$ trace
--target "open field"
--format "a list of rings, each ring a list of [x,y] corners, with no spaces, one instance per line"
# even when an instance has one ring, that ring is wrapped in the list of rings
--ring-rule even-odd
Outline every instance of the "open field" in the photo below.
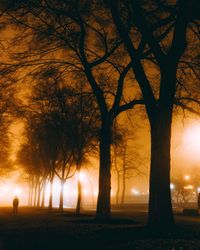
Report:
[[[108,224],[100,224],[94,221],[94,211],[84,211],[82,215],[78,217],[74,215],[72,210],[68,210],[61,213],[57,210],[49,211],[47,209],[19,208],[19,215],[13,216],[11,207],[4,207],[0,208],[0,250],[39,250],[43,249],[47,250],[72,249],[133,249],[142,250],[151,249],[156,250],[160,249],[169,250],[196,250],[200,249],[200,216],[186,216],[176,215],[177,226],[177,230],[167,235],[155,235],[148,231],[144,227],[147,215],[144,207],[133,206],[123,208],[119,207],[113,207],[113,220]]]

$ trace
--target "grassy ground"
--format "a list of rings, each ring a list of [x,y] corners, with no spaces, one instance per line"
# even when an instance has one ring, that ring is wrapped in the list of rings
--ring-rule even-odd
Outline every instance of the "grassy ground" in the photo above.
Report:
[[[114,210],[113,221],[108,224],[99,224],[94,221],[94,212],[86,212],[77,218],[71,211],[60,213],[57,210],[49,211],[45,209],[20,208],[18,216],[13,216],[11,208],[0,208],[0,250],[36,250],[83,249],[114,249],[131,249],[144,250],[149,249],[156,250],[160,249],[169,250],[200,250],[200,217],[184,216],[180,215],[176,216],[177,226],[177,230],[166,235],[159,234],[155,235],[145,229],[144,225],[146,220],[146,212],[141,212],[137,210]]]

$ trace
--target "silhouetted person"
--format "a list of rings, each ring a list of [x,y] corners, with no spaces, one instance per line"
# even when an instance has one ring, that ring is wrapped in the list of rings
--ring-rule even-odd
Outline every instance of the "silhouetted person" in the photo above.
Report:
[[[15,198],[13,200],[13,214],[16,215],[18,211],[19,200],[17,196],[15,196]]]
[[[198,193],[198,209],[200,209],[200,193]]]

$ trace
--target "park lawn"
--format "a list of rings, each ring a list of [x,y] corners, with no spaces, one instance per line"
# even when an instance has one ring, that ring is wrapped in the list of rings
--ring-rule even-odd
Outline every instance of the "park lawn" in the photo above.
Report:
[[[18,216],[13,216],[11,208],[0,208],[0,250],[37,250],[84,249],[114,249],[133,249],[142,250],[151,249],[156,250],[160,249],[167,250],[196,250],[200,249],[200,217],[189,217],[177,216],[177,230],[168,234],[153,234],[145,229],[144,225],[146,218],[146,213],[134,212],[132,214],[124,212],[115,212],[113,216],[113,221],[106,224],[101,224],[94,221],[94,212],[85,211],[82,215],[78,217],[74,215],[73,211],[65,211],[61,213],[57,210],[49,211],[46,209],[20,208]]]

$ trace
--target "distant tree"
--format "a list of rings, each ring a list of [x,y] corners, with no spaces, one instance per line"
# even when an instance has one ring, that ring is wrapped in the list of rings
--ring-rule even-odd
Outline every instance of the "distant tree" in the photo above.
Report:
[[[63,211],[63,192],[66,181],[74,175],[76,171],[80,172],[82,161],[96,148],[98,135],[99,117],[95,104],[94,97],[90,92],[83,93],[79,91],[79,87],[75,88],[67,86],[63,79],[59,77],[59,72],[54,69],[49,69],[38,76],[39,84],[34,85],[32,95],[29,99],[28,105],[26,113],[27,113],[39,124],[34,126],[38,128],[35,137],[38,138],[39,147],[41,147],[41,152],[44,151],[45,158],[44,161],[44,165],[49,166],[48,162],[54,162],[54,166],[48,176],[52,176],[56,175],[60,180],[61,184],[59,209]],[[51,158],[54,154],[55,156],[54,160],[49,161],[47,153],[51,147]],[[78,214],[80,211],[80,201],[79,203],[79,208],[77,212]],[[79,200],[81,196],[80,192],[78,192]],[[53,183],[53,179],[49,182]]]
[[[121,194],[121,200],[120,202],[122,205],[124,202],[126,190],[126,183],[127,179],[130,179],[140,174],[142,174],[142,169],[144,165],[144,163],[141,158],[141,157],[138,152],[132,145],[134,143],[134,139],[131,131],[127,128],[125,129],[121,129],[120,133],[121,137],[121,140],[116,143],[112,144],[113,150],[113,162],[114,169],[112,169],[116,172],[117,178],[117,183],[116,200],[116,204],[118,204],[119,202],[120,187],[120,183],[122,183]]]
[[[171,186],[172,198],[173,203],[178,206],[183,208],[183,207],[187,206],[189,202],[194,202],[194,200],[197,200],[198,193],[198,189],[200,181],[199,177],[200,177],[197,172],[198,171],[193,171],[198,169],[195,168],[191,170],[190,175],[177,174],[172,176],[172,182]],[[187,176],[188,178],[188,179],[186,178]],[[194,174],[195,172],[195,176]]]
[[[37,198],[39,197],[40,193],[40,186],[41,172],[40,157],[38,153],[39,153],[36,147],[33,147],[36,145],[30,145],[30,143],[25,143],[20,147],[22,148],[18,151],[17,158],[17,164],[22,167],[23,171],[28,175],[29,181],[29,197],[28,204],[36,206],[37,204]]]
[[[14,170],[14,167],[12,161],[10,157],[11,157],[12,144],[11,143],[12,139],[12,135],[10,131],[10,125],[13,119],[13,114],[15,103],[14,93],[14,89],[9,83],[5,82],[0,82],[0,177],[5,177]]]

